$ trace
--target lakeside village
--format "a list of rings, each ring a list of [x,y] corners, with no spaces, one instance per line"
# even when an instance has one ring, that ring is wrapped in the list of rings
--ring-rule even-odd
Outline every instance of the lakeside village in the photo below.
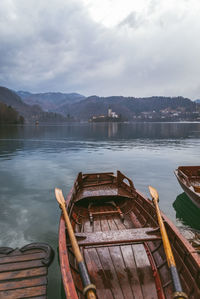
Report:
[[[163,109],[158,112],[154,111],[135,113],[132,114],[132,121],[142,122],[145,121],[153,122],[155,121],[159,122],[160,121],[164,122],[171,121],[200,121],[200,109],[197,109],[197,111],[193,111],[187,112],[186,109],[181,107],[175,110],[170,108]],[[122,122],[126,121],[131,120],[130,116],[129,119],[128,119],[120,115],[115,112],[109,107],[108,110],[107,115],[91,116],[93,117],[89,119],[89,122]]]

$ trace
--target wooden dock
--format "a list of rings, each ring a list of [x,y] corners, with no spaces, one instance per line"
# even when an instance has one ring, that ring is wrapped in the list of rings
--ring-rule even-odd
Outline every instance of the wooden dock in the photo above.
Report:
[[[0,247],[0,299],[34,298],[41,299],[47,298],[47,278],[48,268],[52,261],[54,256],[54,252],[51,247],[47,244],[43,243],[33,243],[25,246],[20,249],[14,249],[7,247]]]

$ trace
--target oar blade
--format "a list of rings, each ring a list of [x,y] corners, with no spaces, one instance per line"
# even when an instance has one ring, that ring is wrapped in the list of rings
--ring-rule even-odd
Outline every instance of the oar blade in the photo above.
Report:
[[[159,200],[159,196],[157,191],[154,187],[150,186],[149,185],[149,190],[152,197],[154,199],[158,201]]]
[[[63,205],[65,205],[65,200],[61,189],[57,188],[55,188],[55,194],[57,202],[62,206]]]

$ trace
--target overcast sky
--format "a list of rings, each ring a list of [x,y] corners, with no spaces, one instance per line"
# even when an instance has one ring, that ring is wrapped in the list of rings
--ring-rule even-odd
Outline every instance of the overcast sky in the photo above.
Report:
[[[200,98],[200,0],[194,0],[42,0],[0,0],[0,85],[17,90],[27,90],[33,92],[57,91],[66,92],[78,92],[87,96],[95,94],[101,96],[119,95],[130,96],[150,96],[155,95],[176,96],[181,95],[193,99]]]

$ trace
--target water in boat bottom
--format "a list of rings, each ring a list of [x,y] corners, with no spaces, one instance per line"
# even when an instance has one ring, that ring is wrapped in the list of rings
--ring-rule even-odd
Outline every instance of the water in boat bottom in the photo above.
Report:
[[[1,184],[0,197],[0,227],[1,233],[0,246],[19,247],[31,242],[48,242],[54,249],[56,254],[54,262],[49,270],[48,299],[62,298],[61,278],[60,274],[57,251],[58,241],[58,229],[60,210],[54,196],[54,187],[62,188],[64,195],[68,193],[78,172],[92,172],[115,171],[119,169],[132,179],[137,189],[149,196],[148,185],[152,185],[158,190],[160,197],[160,207],[165,213],[187,237],[191,238],[192,232],[199,230],[199,217],[194,217],[190,214],[197,211],[190,207],[187,199],[187,206],[184,199],[182,204],[177,197],[182,191],[172,171],[180,165],[199,165],[200,137],[196,132],[200,132],[200,123],[145,123],[127,124],[123,123],[91,124],[70,124],[66,126],[0,126],[0,180]]]

